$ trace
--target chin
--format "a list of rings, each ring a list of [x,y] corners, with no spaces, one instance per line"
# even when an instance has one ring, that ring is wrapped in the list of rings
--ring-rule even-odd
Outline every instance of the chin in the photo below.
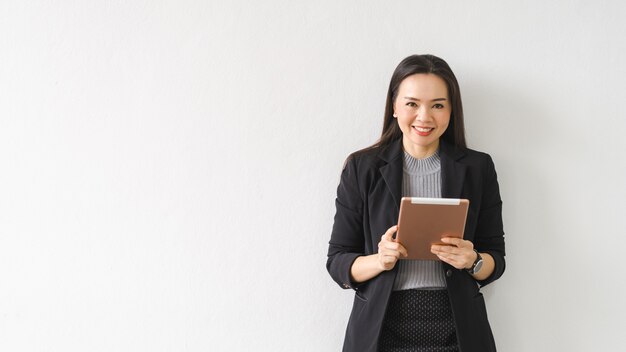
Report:
[[[425,148],[429,147],[436,143],[439,139],[437,138],[433,139],[425,140],[416,140],[418,141],[412,140],[412,143],[418,146]]]

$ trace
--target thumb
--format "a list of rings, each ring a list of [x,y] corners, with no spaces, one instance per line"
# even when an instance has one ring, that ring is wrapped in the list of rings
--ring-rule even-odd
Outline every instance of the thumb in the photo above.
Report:
[[[390,227],[381,238],[381,239],[389,241],[393,241],[393,235],[397,230],[398,225],[393,225],[395,226]]]

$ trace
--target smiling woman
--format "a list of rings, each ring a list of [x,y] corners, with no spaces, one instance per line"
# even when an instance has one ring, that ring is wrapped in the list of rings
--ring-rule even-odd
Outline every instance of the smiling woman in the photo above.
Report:
[[[355,290],[355,299],[344,342],[344,351],[495,351],[496,347],[488,320],[484,300],[478,288],[496,280],[503,274],[505,266],[504,237],[499,189],[494,165],[489,155],[466,147],[460,91],[456,78],[445,61],[432,55],[414,55],[403,60],[393,73],[388,91],[382,135],[376,144],[352,154],[347,158],[337,190],[336,211],[328,252],[327,268],[332,278],[343,288]],[[443,238],[444,245],[433,245],[430,249],[439,260],[408,260],[406,247],[394,239],[400,201],[402,197],[463,198],[471,200],[463,239]]]
[[[447,129],[450,119],[451,108],[448,99],[447,87],[444,81],[434,74],[414,74],[404,79],[400,85],[399,92],[394,104],[394,118],[398,119],[398,124],[403,134],[403,146],[405,151],[415,158],[422,159],[433,155],[438,148],[440,138]]]

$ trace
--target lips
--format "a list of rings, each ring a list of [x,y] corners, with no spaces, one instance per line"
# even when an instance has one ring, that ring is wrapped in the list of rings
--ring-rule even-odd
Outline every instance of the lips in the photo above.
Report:
[[[425,127],[411,126],[413,131],[415,131],[418,135],[423,136],[428,136],[434,129],[435,128],[429,127]]]

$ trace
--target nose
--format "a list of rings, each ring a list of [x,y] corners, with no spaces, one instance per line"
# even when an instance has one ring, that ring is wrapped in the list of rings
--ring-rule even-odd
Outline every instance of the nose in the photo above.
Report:
[[[418,108],[416,117],[417,121],[419,121],[426,122],[431,120],[432,118],[431,114],[430,116],[430,111],[424,106],[427,104],[423,104]]]

